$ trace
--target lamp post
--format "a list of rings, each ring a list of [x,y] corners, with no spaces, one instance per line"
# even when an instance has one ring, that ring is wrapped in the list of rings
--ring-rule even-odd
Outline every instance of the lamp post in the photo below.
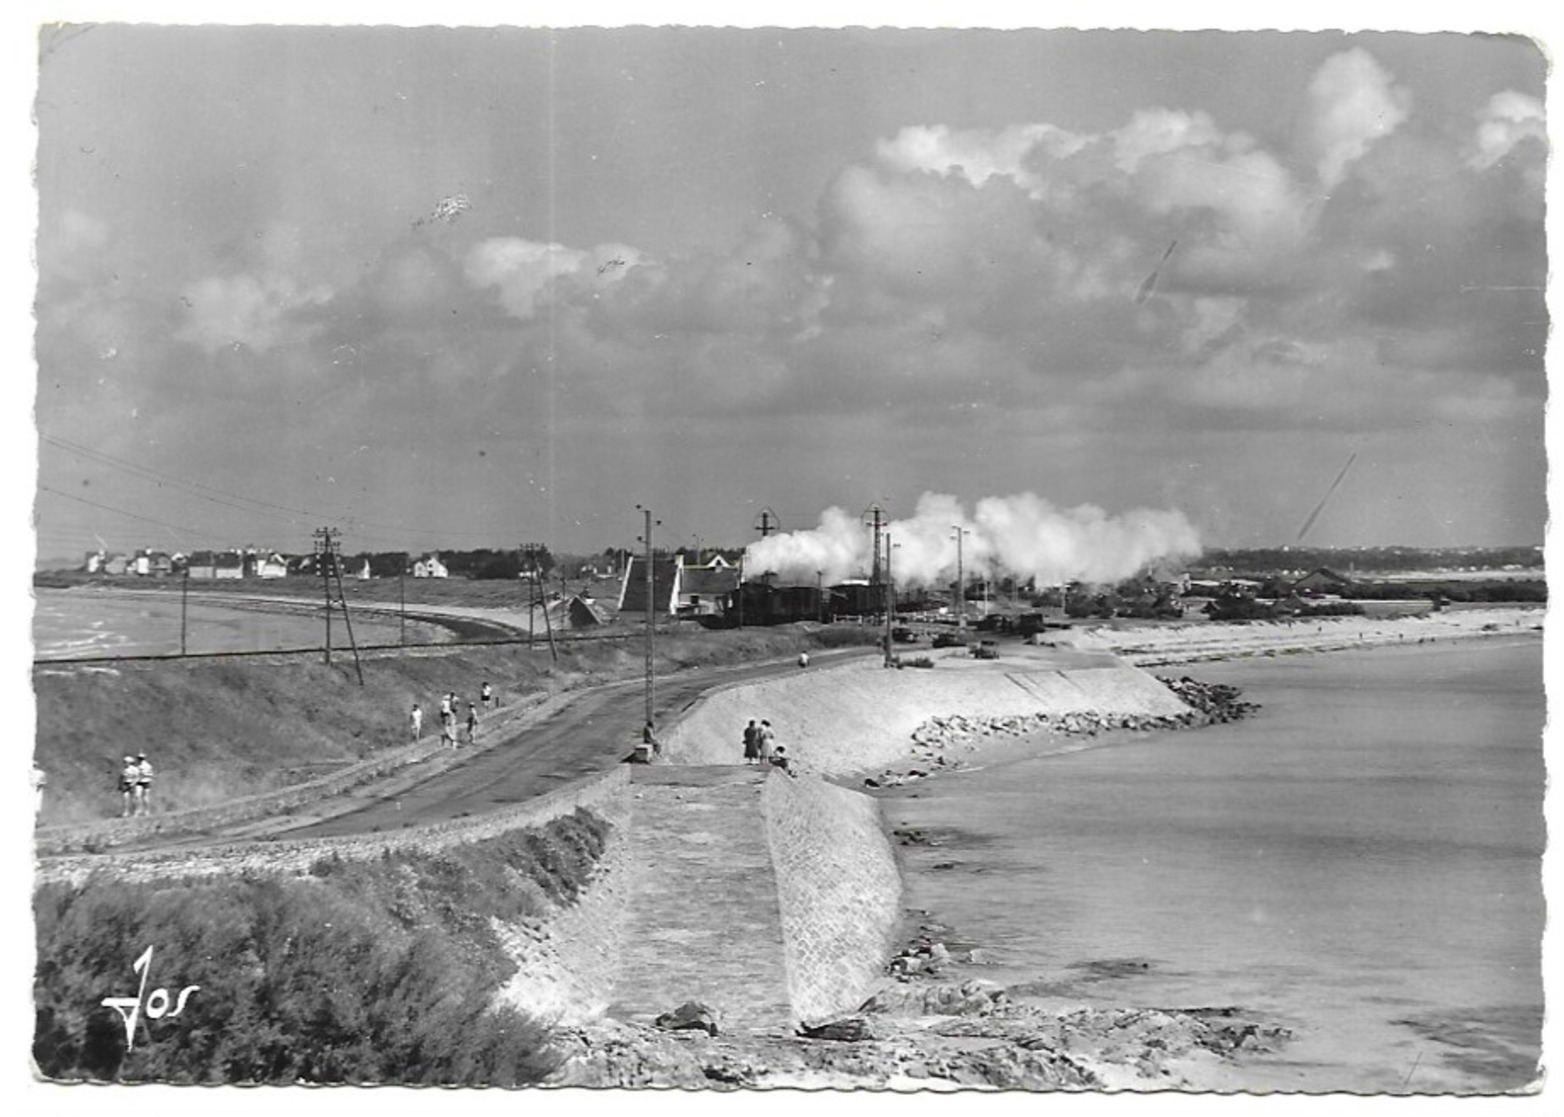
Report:
[[[820,623],[825,623],[825,612],[823,594],[823,571],[817,569],[817,618]]]

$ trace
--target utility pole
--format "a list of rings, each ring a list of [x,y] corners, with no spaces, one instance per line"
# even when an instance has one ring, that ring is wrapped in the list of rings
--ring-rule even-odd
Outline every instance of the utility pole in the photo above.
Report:
[[[780,517],[767,507],[761,510],[756,528],[760,533],[762,540],[774,531],[780,530],[781,524]]]
[[[404,552],[399,574],[399,604],[400,644],[406,646],[405,578],[410,559],[410,554]]]
[[[885,522],[883,509],[877,503],[872,505],[865,511],[865,516],[869,517],[873,532],[873,538],[871,580],[871,586],[879,586],[882,580],[881,571],[881,532]]]
[[[644,514],[644,533],[641,539],[644,544],[646,571],[645,577],[646,597],[645,672],[645,722],[649,725],[654,724],[655,686],[654,648],[655,640],[655,614],[656,608],[653,560],[652,530],[654,523],[651,509],[636,505]],[[658,526],[662,521],[654,521]]]
[[[892,543],[890,533],[886,531],[885,536],[886,605],[885,616],[884,649],[885,653],[884,666],[889,667],[893,665],[892,646],[892,615],[890,605],[891,566],[890,555]]]
[[[331,663],[331,607],[330,586],[328,568],[332,555],[333,541],[337,530],[330,528],[319,528],[314,531],[315,546],[314,551],[318,568],[322,579],[325,625],[324,664],[329,667]]]
[[[825,623],[825,611],[823,593],[823,571],[817,569],[817,620],[821,623]]]
[[[957,545],[957,568],[956,591],[958,603],[958,628],[962,630],[966,629],[966,612],[964,586],[963,559],[963,537],[971,533],[958,525],[952,527]]]
[[[316,553],[320,562],[325,599],[326,633],[325,664],[330,665],[331,644],[330,625],[332,605],[330,579],[334,574],[337,584],[338,600],[343,612],[344,620],[354,658],[355,671],[360,686],[364,686],[361,665],[351,626],[351,621],[341,575],[340,546],[337,540],[338,530],[333,528],[319,528],[315,532]]]
[[[181,604],[181,638],[180,642],[181,650],[180,654],[183,658],[187,653],[186,647],[187,629],[187,607],[189,572],[189,562],[187,558],[184,568],[182,583]]]

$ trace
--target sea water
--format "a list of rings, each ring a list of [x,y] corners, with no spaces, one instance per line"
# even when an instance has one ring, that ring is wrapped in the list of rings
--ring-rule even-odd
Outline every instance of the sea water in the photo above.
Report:
[[[34,595],[33,639],[35,659],[46,660],[73,657],[132,655],[178,655],[181,649],[182,604],[177,592],[105,594],[39,590]],[[289,610],[226,606],[195,599],[183,606],[184,646],[191,654],[304,649],[323,646],[324,626],[317,604],[302,598]],[[367,614],[353,616],[354,639],[361,644],[398,642],[399,622]],[[349,640],[340,614],[333,618],[333,645],[346,648]],[[408,624],[409,639],[430,639],[425,627]]]
[[[985,975],[1067,1004],[1188,1008],[1232,1004],[1292,1029],[1295,1038],[1276,1054],[1245,1061],[1236,1086],[1255,1090],[1485,1092],[1521,1088],[1535,1078],[1542,1016],[1544,701],[1541,639],[1506,638],[1163,668],[1159,672],[1239,685],[1262,709],[1248,720],[1195,730],[1117,738],[1083,751],[1047,755],[921,782],[888,796],[882,804],[891,827],[923,829],[938,844],[901,847],[910,903],[951,928],[951,937],[984,948]]]

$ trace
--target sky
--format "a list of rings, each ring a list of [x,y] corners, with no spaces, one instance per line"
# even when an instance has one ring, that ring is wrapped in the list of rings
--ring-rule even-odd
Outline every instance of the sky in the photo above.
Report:
[[[867,508],[977,527],[982,507],[1040,525],[1107,525],[1106,541],[1153,532],[1151,551],[1292,543],[1345,464],[1353,463],[1304,540],[1316,546],[1540,544],[1546,526],[1543,52],[1527,38],[1469,34],[650,28],[169,27],[108,24],[45,33],[37,82],[36,529],[40,558],[109,550],[246,545],[306,550],[315,527],[338,527],[347,551],[548,545],[558,553],[636,545],[648,505],[661,546],[749,543],[764,509],[790,534],[861,519]]]

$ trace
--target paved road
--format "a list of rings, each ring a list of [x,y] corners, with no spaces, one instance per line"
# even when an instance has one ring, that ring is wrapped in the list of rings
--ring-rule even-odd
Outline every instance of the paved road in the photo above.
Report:
[[[449,770],[397,790],[373,790],[345,799],[357,805],[328,819],[305,821],[297,828],[271,832],[275,838],[311,838],[388,830],[473,815],[529,799],[623,761],[639,739],[644,719],[643,681],[636,680],[585,690],[564,707],[506,741]],[[664,726],[711,687],[799,671],[795,663],[772,663],[761,665],[685,672],[656,681],[656,723]],[[861,647],[811,655],[812,667],[878,653]],[[740,726],[735,727],[735,763],[741,758]]]

